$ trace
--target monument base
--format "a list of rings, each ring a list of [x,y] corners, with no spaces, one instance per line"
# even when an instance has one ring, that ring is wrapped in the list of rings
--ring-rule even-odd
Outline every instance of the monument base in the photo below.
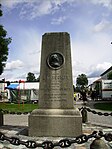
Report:
[[[78,109],[37,109],[33,111],[29,117],[29,136],[44,137],[75,137],[82,134],[82,118]]]

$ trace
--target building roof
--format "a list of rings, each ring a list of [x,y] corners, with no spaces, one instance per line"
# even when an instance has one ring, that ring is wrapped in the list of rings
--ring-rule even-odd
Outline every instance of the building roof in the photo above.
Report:
[[[101,82],[103,80],[100,78],[96,80],[92,83],[98,82]]]
[[[100,76],[102,76],[111,71],[112,69],[112,65],[110,68],[103,72]]]
[[[17,85],[17,83],[15,84],[11,84],[5,88],[8,89],[13,89],[11,90],[17,89],[18,85],[19,87],[19,82]]]

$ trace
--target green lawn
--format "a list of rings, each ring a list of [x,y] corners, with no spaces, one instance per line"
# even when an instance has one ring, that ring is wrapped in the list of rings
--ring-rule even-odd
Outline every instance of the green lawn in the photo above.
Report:
[[[95,103],[94,106],[95,109],[103,110],[108,111],[112,111],[112,102],[106,103],[108,102],[104,103]]]
[[[0,103],[0,109],[5,110],[12,112],[31,112],[33,110],[38,108],[38,104],[18,104],[4,103]]]
[[[18,104],[4,103],[0,103],[0,109],[5,110],[12,112],[31,112],[33,110],[38,108],[38,104]],[[94,106],[95,109],[103,110],[108,111],[112,111],[112,102],[108,102],[110,103],[95,103]]]

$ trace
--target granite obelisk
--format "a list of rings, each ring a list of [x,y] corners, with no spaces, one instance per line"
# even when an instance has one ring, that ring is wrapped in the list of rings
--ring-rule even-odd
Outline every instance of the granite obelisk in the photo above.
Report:
[[[70,39],[70,35],[66,32],[53,32],[51,33],[45,33],[42,37],[42,46],[41,57],[40,76],[39,97],[39,109],[34,110],[29,117],[29,135],[32,136],[47,136],[74,137],[81,134],[82,132],[82,119],[79,110],[76,108],[74,108],[73,99],[74,101],[73,94],[73,86],[72,73],[71,54]]]

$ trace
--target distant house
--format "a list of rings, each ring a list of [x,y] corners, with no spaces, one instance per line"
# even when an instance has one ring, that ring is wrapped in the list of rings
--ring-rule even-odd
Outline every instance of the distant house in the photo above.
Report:
[[[112,99],[112,80],[108,80],[108,75],[111,71],[112,73],[112,65],[110,68],[103,72],[100,76],[101,76],[101,81],[102,79],[101,83],[101,87],[103,88],[101,88],[102,96],[103,99]]]
[[[104,99],[108,99],[106,98],[111,99],[112,99],[112,80],[102,80],[101,85],[102,83],[102,89],[101,87],[102,94],[102,98]]]
[[[5,82],[0,82],[0,100],[6,100],[8,97],[8,92],[5,88],[7,87],[7,83]]]
[[[111,71],[112,73],[112,65],[110,68],[105,71],[100,75],[102,80],[108,80],[108,75]]]
[[[108,79],[108,75],[111,71],[112,73],[112,65],[110,68],[105,71],[100,75],[101,77],[101,78],[93,82],[89,87],[89,89],[90,87],[92,91],[97,91],[99,97],[103,99],[112,99],[112,80],[110,80]]]

